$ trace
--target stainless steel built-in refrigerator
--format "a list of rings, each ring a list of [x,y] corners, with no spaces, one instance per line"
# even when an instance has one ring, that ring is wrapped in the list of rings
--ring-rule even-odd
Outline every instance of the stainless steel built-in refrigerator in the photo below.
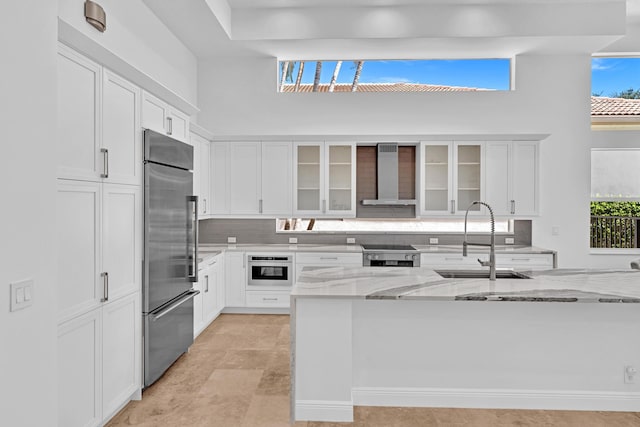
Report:
[[[144,130],[144,250],[143,311],[144,337],[144,386],[147,387],[160,378],[176,359],[187,350],[193,342],[193,297],[200,292],[193,289],[192,282],[197,281],[197,197],[193,195],[193,147],[153,131]]]

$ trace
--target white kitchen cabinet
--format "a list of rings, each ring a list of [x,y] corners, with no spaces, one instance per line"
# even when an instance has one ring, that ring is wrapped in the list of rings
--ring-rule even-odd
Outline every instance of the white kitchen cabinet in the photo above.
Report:
[[[538,142],[534,141],[511,142],[499,141],[487,141],[485,147],[485,162],[486,166],[485,187],[485,199],[492,207],[496,215],[537,215],[538,211]]]
[[[157,132],[165,134],[183,142],[189,142],[189,117],[180,111],[156,97],[148,93],[143,91],[142,98],[142,127],[153,130]]]
[[[295,280],[297,281],[302,271],[306,267],[313,269],[349,266],[363,266],[363,256],[362,252],[357,252],[341,253],[331,252],[323,253],[325,252],[301,253],[300,252],[296,254],[296,260],[295,265],[296,269]]]
[[[190,138],[191,144],[194,149],[194,163],[193,186],[194,194],[198,196],[199,209],[198,214],[200,219],[208,218],[211,213],[211,172],[211,145],[209,141],[202,137],[192,132]]]
[[[247,307],[260,308],[286,308],[290,307],[290,291],[246,291],[246,303]]]
[[[103,81],[102,126],[102,141],[101,148],[106,164],[106,177],[109,182],[137,185],[141,185],[143,181],[142,174],[142,134],[140,130],[140,106],[141,92],[139,88],[109,71],[105,69]]]
[[[101,94],[102,68],[97,64],[64,45],[60,44],[58,51],[58,103],[57,110],[58,132],[56,139],[57,143],[57,153],[58,177],[86,180],[99,180],[103,171],[102,155],[100,151],[101,143],[100,138]]]
[[[141,379],[141,315],[140,294],[132,294],[81,315],[59,325],[58,330],[58,397],[59,413],[58,426],[94,426],[101,425],[112,416],[140,389]]]
[[[194,299],[194,336],[199,335],[220,313],[224,306],[224,299],[220,302],[220,298],[224,298],[224,293],[221,289],[224,283],[222,274],[223,270],[223,255],[220,254],[204,262],[200,263],[198,275],[198,281],[194,286],[201,292]]]
[[[105,304],[102,310],[102,327],[103,331],[102,344],[102,413],[105,420],[111,418],[141,387],[141,338],[142,334],[140,293],[135,293]]]
[[[252,214],[258,214],[260,210],[261,186],[261,142],[231,142],[229,145],[229,161],[228,171],[229,177],[228,181],[229,205],[230,213],[241,215]]]
[[[356,206],[355,193],[356,163],[356,149],[355,142],[294,142],[294,215],[306,217],[330,216],[339,217],[355,217]]]
[[[245,307],[246,303],[245,298],[245,290],[247,282],[246,255],[244,252],[227,252],[225,255],[225,293],[226,302],[225,306],[230,307]]]
[[[60,322],[98,306],[105,300],[140,291],[141,285],[142,223],[142,204],[140,187],[115,184],[99,184],[94,182],[59,180],[57,200],[58,270],[58,313]]]
[[[426,267],[436,269],[489,269],[481,266],[477,259],[488,261],[490,255],[486,252],[480,253],[469,252],[467,257],[463,257],[461,253],[440,254],[424,253],[421,253],[421,267]],[[544,270],[554,268],[553,254],[530,254],[501,252],[496,254],[496,268],[510,268],[522,270]]]
[[[292,142],[265,142],[249,141],[251,142],[233,142],[213,142],[211,148],[212,179],[211,184],[212,214],[216,215],[253,216],[263,216],[274,217],[291,215],[292,198],[291,194],[292,170]]]
[[[484,194],[482,186],[484,170],[482,162],[483,158],[483,142],[430,141],[421,143],[419,191],[420,195],[420,215],[456,215],[463,214],[472,201],[481,200]],[[469,210],[470,214],[477,214],[485,212],[480,205],[475,205]]]
[[[58,59],[58,136],[57,140],[58,152],[58,177],[66,179],[101,181],[137,185],[142,185],[142,139],[140,129],[140,104],[141,94],[139,88],[67,47],[60,44]]]
[[[288,141],[270,141],[261,143],[261,193],[259,210],[262,215],[289,217],[292,213],[292,185],[293,163],[292,142]]]
[[[100,368],[102,364],[102,322],[101,309],[97,308],[58,326],[57,354],[58,394],[58,426],[78,427],[95,426],[101,425],[102,419],[102,372]]]

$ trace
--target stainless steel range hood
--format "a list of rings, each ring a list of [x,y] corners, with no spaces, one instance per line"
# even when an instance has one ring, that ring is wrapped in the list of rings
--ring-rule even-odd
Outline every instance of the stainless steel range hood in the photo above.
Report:
[[[374,206],[411,205],[416,205],[416,199],[399,199],[398,170],[398,144],[394,143],[381,143],[377,145],[377,199],[362,200],[362,205]]]

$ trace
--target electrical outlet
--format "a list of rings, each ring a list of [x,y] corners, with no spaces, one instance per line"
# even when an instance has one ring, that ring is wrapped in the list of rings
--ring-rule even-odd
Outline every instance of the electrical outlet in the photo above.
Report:
[[[558,226],[553,226],[552,229],[552,235],[554,236],[558,236],[560,233],[560,227]]]
[[[236,237],[228,237],[228,243],[236,243]]]
[[[626,365],[624,368],[624,383],[629,384],[634,384],[636,383],[635,379],[637,372],[636,368],[634,366],[630,365]]]
[[[349,238],[349,236],[346,240],[347,244],[355,244],[356,239],[354,238]]]
[[[512,245],[514,244],[514,238],[510,237],[506,237],[505,240],[505,244]]]
[[[439,242],[439,238],[435,237],[431,237],[430,239],[429,237],[429,244],[433,245],[437,245]]]
[[[298,243],[298,239],[295,237],[289,237],[289,243],[292,244],[296,244]]]

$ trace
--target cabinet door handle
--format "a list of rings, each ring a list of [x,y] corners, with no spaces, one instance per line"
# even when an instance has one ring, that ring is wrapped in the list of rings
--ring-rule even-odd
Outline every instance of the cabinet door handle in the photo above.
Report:
[[[209,276],[207,275],[205,275],[205,292],[209,292]]]
[[[201,199],[203,200],[203,213],[207,213],[207,199],[205,198]]]
[[[271,298],[263,297],[262,300],[265,301],[276,301],[279,299],[275,298]]]
[[[463,261],[463,258],[455,258],[447,257],[446,256],[445,261]]]
[[[102,178],[108,178],[109,176],[109,154],[108,149],[102,147],[101,151],[103,154],[103,172],[101,175]]]
[[[515,214],[515,200],[511,200],[511,214]]]
[[[451,214],[455,214],[455,200],[451,200]]]
[[[528,262],[532,260],[529,258],[511,258],[511,261],[517,261]]]
[[[263,213],[263,201],[261,198],[259,201],[259,213]]]
[[[172,135],[172,119],[171,117],[167,117],[168,130],[167,133],[168,135]]]
[[[336,257],[320,257],[321,260],[336,260],[337,262],[338,258]]]
[[[103,281],[103,297],[100,302],[107,302],[109,298],[109,285],[108,272],[104,272],[102,273]]]
[[[326,213],[326,199],[323,199],[322,202],[322,212],[325,213]]]

